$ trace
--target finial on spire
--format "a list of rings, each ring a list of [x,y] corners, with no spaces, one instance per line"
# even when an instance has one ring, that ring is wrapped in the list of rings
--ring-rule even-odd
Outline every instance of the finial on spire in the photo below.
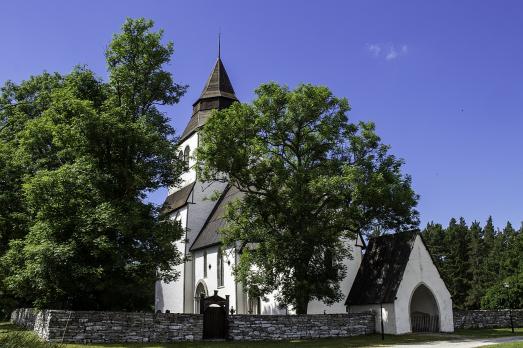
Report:
[[[221,30],[219,30],[218,39],[218,58],[221,59]]]

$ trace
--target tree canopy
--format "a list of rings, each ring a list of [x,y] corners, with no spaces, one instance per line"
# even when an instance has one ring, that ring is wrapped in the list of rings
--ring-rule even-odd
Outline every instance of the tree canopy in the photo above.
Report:
[[[389,153],[389,147],[382,144],[372,123],[349,124],[347,114],[350,109],[347,99],[335,97],[328,88],[304,84],[292,90],[274,83],[268,83],[256,88],[256,99],[250,104],[236,103],[224,110],[214,111],[201,133],[201,144],[197,151],[198,172],[202,180],[225,181],[243,193],[243,198],[228,205],[226,217],[229,223],[221,231],[224,245],[241,248],[241,256],[234,272],[252,296],[264,296],[276,290],[279,303],[292,306],[300,313],[306,313],[308,301],[316,299],[331,303],[341,300],[339,282],[347,272],[341,260],[351,255],[346,240],[355,237],[356,233],[383,230],[409,229],[417,225],[416,195],[412,189],[410,177],[401,173],[402,161]]]
[[[445,229],[441,224],[429,223],[422,232],[428,247],[441,274],[451,293],[454,307],[461,309],[482,309],[523,308],[523,225],[519,230],[515,230],[509,222],[502,230],[496,230],[490,216],[483,227],[475,220],[469,227],[463,218],[450,220],[449,225]]]
[[[153,21],[128,19],[109,45],[106,52],[109,80],[105,83],[86,67],[76,67],[68,75],[44,73],[17,84],[8,80],[0,90],[0,257],[0,291],[27,305],[50,308],[131,310],[150,308],[155,279],[172,280],[178,276],[172,267],[181,262],[181,254],[173,244],[183,233],[179,224],[161,219],[156,207],[143,201],[145,194],[160,187],[176,184],[184,166],[176,157],[176,138],[167,118],[156,106],[177,103],[187,88],[174,82],[172,74],[164,69],[174,51],[172,43],[162,44],[162,31],[153,32]]]

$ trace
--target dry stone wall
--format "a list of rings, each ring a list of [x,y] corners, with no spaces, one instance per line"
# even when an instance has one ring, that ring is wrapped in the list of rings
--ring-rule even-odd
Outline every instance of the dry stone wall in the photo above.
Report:
[[[454,325],[455,329],[486,328],[494,328],[511,327],[511,315],[514,327],[523,327],[523,309],[510,310],[504,309],[502,310],[454,310]]]
[[[29,308],[15,310],[11,316],[11,321],[36,332],[44,340],[54,342],[81,343],[156,342],[195,341],[203,340],[203,315],[193,314],[107,312],[87,311],[37,310]],[[228,338],[234,340],[278,340],[324,338],[329,337],[343,337],[373,333],[375,326],[374,314],[367,313],[313,315],[234,315],[228,317]]]
[[[87,343],[144,342],[165,342],[201,340],[203,331],[203,316],[198,314],[145,313],[82,311],[44,310],[40,311],[33,309],[16,309],[11,316],[11,322],[35,331],[43,340],[54,342]]]
[[[333,314],[299,315],[235,315],[229,317],[229,333],[228,338],[232,340],[282,340],[323,338],[334,337],[344,337],[374,333],[375,329],[375,315],[370,313]]]

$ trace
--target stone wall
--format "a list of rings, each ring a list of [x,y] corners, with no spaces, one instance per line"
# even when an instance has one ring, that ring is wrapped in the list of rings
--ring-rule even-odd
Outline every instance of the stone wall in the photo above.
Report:
[[[334,337],[343,337],[368,334],[375,332],[375,318],[374,314],[368,312],[366,313],[336,314],[292,315],[235,315],[229,317],[229,334],[228,338],[234,340],[280,340],[321,338]]]
[[[11,322],[35,331],[44,340],[54,342],[81,343],[156,342],[191,341],[202,340],[203,330],[203,316],[198,314],[142,313],[80,311],[48,310],[37,310],[28,308],[15,310],[11,316]],[[236,340],[275,340],[304,339],[353,336],[374,333],[375,323],[374,314],[368,313],[299,315],[236,315],[228,317],[229,339]]]
[[[203,331],[203,316],[196,314],[144,313],[80,311],[46,310],[39,311],[34,309],[16,309],[11,316],[11,322],[35,331],[44,340],[54,342],[89,343],[134,342],[164,342],[201,340]]]
[[[454,310],[454,325],[455,329],[484,328],[494,328],[509,327],[511,326],[510,319],[510,313],[512,313],[512,318],[514,327],[523,327],[523,309],[519,309],[510,311],[505,309],[503,310]]]

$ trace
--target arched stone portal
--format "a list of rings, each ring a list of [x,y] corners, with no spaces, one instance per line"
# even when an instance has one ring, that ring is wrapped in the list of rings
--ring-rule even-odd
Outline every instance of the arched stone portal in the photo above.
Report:
[[[202,314],[204,313],[200,313],[200,299],[203,294],[206,298],[208,295],[206,284],[202,281],[199,281],[197,285],[195,292],[194,301],[194,312],[197,314]]]
[[[410,319],[412,332],[440,332],[439,319],[439,311],[437,302],[431,290],[423,284],[420,284],[413,292],[410,303]]]

